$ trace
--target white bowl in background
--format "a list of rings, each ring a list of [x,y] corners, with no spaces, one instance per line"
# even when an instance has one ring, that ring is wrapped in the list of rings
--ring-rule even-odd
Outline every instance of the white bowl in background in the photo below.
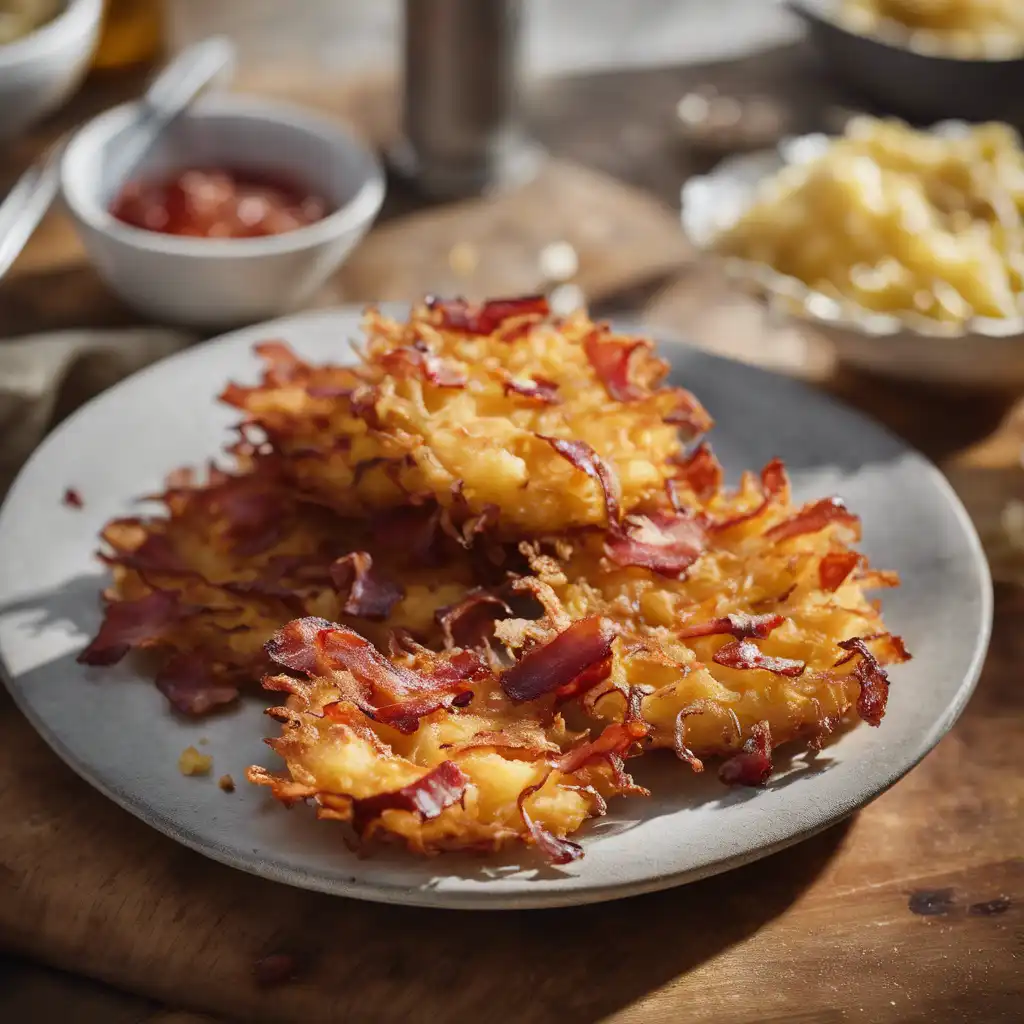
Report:
[[[726,159],[707,175],[692,178],[682,187],[681,212],[685,234],[698,251],[717,261],[731,281],[764,301],[774,321],[803,327],[831,341],[839,360],[883,376],[959,388],[1007,390],[1024,387],[1024,317],[1002,320],[978,317],[962,325],[949,325],[921,316],[897,316],[869,311],[851,303],[841,303],[764,264],[721,255],[714,250],[718,237],[740,218],[758,194],[762,184],[788,164],[808,162],[823,154],[831,140],[825,135],[816,134],[783,140],[776,148]],[[937,124],[932,130],[944,135],[964,131],[962,121]]]
[[[61,105],[76,89],[88,70],[97,41],[102,17],[103,0],[67,0],[64,10],[51,21],[20,39],[0,46],[0,140],[12,138]]]
[[[93,263],[108,285],[132,306],[158,321],[208,327],[250,323],[301,307],[330,276],[373,223],[385,193],[383,169],[369,148],[335,121],[288,104],[232,94],[206,96],[176,121],[160,138],[136,174],[161,176],[194,167],[212,167],[281,173],[325,198],[333,212],[318,222],[280,235],[242,239],[211,239],[175,236],[136,228],[114,218],[108,210],[121,183],[113,179],[112,155],[140,109],[136,102],[107,111],[80,129],[68,144],[61,166],[62,194]]]

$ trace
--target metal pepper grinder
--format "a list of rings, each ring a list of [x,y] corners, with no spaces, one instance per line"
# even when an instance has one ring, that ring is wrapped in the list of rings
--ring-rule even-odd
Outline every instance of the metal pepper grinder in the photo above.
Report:
[[[527,141],[519,118],[518,65],[522,0],[405,0],[404,45],[404,138],[392,156],[397,170],[413,182],[420,192],[435,198],[456,198],[501,190],[521,183],[533,175],[541,159],[539,149]]]

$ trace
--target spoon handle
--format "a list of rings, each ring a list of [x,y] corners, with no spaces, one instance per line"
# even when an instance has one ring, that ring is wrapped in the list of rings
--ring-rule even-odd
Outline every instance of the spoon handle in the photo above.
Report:
[[[0,279],[6,274],[54,201],[59,188],[59,167],[65,144],[61,141],[51,148],[43,160],[35,164],[24,173],[0,204]]]
[[[160,133],[177,117],[188,108],[200,93],[214,80],[228,76],[234,65],[235,47],[227,37],[212,37],[185,48],[175,57],[151,84],[142,100],[138,120],[126,130],[110,160],[108,175],[111,191],[116,193],[137,168]]]

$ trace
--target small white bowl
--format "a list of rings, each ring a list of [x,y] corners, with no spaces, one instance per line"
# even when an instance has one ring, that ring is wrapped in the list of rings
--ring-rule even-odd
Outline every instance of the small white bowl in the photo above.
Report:
[[[127,303],[158,321],[205,327],[226,327],[262,320],[301,306],[331,275],[372,224],[382,204],[385,190],[383,170],[370,149],[336,122],[291,105],[231,94],[206,96],[161,136],[136,176],[165,175],[193,167],[212,167],[280,173],[325,198],[333,211],[322,220],[285,234],[249,239],[206,239],[175,236],[136,228],[118,220],[108,212],[119,183],[112,179],[111,159],[124,132],[138,115],[139,104],[126,104],[106,112],[84,126],[69,143],[60,168],[63,197],[92,260],[102,277]]]
[[[78,86],[86,74],[98,38],[104,0],[67,0],[63,11],[48,23],[20,39],[0,46],[0,140],[14,137],[41,118],[59,107]]]
[[[785,166],[807,162],[823,154],[830,143],[828,136],[816,134],[784,140],[777,148],[727,159],[708,175],[691,178],[682,189],[682,223],[689,241],[703,254],[719,262],[726,275],[740,287],[763,300],[775,322],[801,326],[831,341],[839,360],[883,376],[959,388],[1004,390],[1024,387],[1024,317],[1002,320],[977,317],[961,326],[943,324],[927,318],[876,313],[850,303],[841,303],[764,264],[720,255],[714,250],[719,236],[736,223],[758,195],[762,186]],[[964,130],[963,122],[944,122],[932,130],[940,134],[954,134]]]

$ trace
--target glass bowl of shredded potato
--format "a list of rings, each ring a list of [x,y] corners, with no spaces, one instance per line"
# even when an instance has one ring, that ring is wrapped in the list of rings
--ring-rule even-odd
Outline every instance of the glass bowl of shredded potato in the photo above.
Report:
[[[726,161],[707,177],[691,179],[683,189],[683,226],[694,245],[720,262],[732,278],[765,299],[773,316],[801,321],[832,340],[841,359],[889,376],[970,385],[1024,386],[1024,151],[1015,130],[996,122],[973,127],[952,121],[921,132],[898,121],[856,117],[839,139],[815,134],[785,141],[776,149]]]
[[[972,121],[1001,120],[1019,123],[1024,115],[1024,2],[1020,0],[780,0],[803,20],[827,70],[883,109],[925,123],[953,117]]]

